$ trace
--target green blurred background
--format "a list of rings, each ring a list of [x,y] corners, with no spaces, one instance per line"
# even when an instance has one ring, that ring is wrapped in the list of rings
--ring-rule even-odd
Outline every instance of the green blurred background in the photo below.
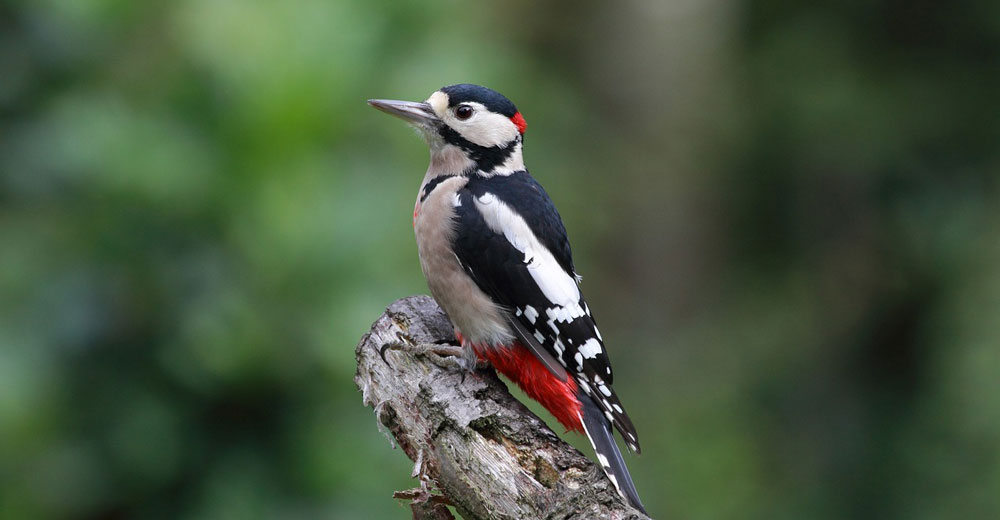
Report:
[[[389,496],[413,485],[410,462],[381,435],[353,383],[355,345],[374,319],[396,298],[426,292],[411,233],[411,207],[428,158],[425,146],[404,124],[366,107],[368,97],[420,100],[442,85],[468,81],[491,86],[512,98],[528,120],[526,162],[560,207],[616,369],[616,385],[639,430],[645,453],[628,460],[648,508],[656,517],[693,519],[998,518],[1000,510],[1000,3],[990,0],[947,2],[920,0],[781,2],[770,0],[583,1],[476,3],[449,1],[13,0],[0,6],[0,518],[164,518],[407,518],[410,511]]]

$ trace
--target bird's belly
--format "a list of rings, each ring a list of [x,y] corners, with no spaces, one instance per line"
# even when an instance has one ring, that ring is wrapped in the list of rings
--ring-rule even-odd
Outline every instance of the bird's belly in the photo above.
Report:
[[[414,227],[421,267],[432,295],[467,341],[489,347],[510,343],[515,338],[500,309],[475,283],[462,268],[453,250],[454,228],[452,221],[454,213],[453,201],[455,194],[467,181],[462,177],[456,177],[440,183],[422,203],[418,201],[415,213]]]

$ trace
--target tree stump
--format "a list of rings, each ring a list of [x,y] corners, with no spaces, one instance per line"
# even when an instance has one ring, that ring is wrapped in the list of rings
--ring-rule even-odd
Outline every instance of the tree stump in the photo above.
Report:
[[[468,371],[438,366],[423,352],[428,347],[454,341],[453,327],[439,306],[429,296],[414,296],[395,301],[362,338],[356,350],[357,369],[355,381],[363,396],[364,404],[374,409],[379,429],[389,434],[415,464],[413,474],[421,482],[419,488],[395,493],[396,498],[410,499],[415,518],[442,519],[453,518],[445,504],[452,505],[465,519],[558,519],[579,518],[638,519],[646,517],[625,503],[598,467],[574,448],[560,439],[537,417],[510,394],[491,368]],[[384,345],[397,345],[383,351]]]

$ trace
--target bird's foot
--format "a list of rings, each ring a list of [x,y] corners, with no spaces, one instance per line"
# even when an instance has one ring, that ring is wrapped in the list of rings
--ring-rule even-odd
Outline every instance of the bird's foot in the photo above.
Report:
[[[395,350],[405,352],[424,357],[439,367],[449,370],[461,370],[464,379],[465,372],[473,371],[476,367],[476,359],[474,354],[468,349],[450,340],[433,343],[418,343],[406,334],[398,332],[396,341],[384,343],[379,350],[380,357],[388,364],[385,354],[387,350]]]

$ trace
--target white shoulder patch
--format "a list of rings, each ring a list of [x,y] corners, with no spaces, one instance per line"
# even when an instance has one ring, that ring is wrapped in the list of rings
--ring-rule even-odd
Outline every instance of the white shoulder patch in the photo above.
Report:
[[[487,225],[494,231],[503,235],[516,249],[524,254],[524,261],[532,278],[547,299],[554,304],[567,308],[570,315],[580,314],[579,307],[580,293],[575,280],[571,274],[565,272],[548,249],[542,245],[523,218],[512,210],[508,205],[489,192],[474,200],[477,208],[482,214]]]

